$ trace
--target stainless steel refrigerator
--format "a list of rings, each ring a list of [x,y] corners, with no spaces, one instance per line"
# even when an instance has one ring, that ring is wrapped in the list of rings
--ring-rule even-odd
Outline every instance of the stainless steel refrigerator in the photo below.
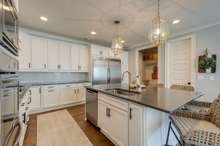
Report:
[[[97,59],[93,60],[92,77],[92,83],[93,85],[108,84],[120,84],[121,82],[121,61],[118,59]]]

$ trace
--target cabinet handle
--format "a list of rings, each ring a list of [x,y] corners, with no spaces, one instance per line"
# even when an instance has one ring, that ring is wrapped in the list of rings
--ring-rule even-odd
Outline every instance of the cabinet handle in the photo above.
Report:
[[[44,64],[44,69],[46,69],[46,64]]]
[[[106,110],[106,115],[107,117],[111,117],[111,113],[110,108],[107,107]]]
[[[23,123],[26,124],[26,113],[24,113],[22,114],[23,118]]]
[[[76,89],[74,89],[74,93],[76,94]]]
[[[30,96],[29,101],[27,104],[30,104],[32,102],[32,98]]]
[[[132,118],[132,108],[130,108],[129,111],[129,117],[131,121]]]
[[[28,63],[28,67],[31,68],[31,63]]]
[[[79,89],[77,89],[77,93],[79,94]]]
[[[29,95],[32,95],[32,93],[30,89],[29,91]]]
[[[48,90],[48,92],[54,92],[54,90]]]

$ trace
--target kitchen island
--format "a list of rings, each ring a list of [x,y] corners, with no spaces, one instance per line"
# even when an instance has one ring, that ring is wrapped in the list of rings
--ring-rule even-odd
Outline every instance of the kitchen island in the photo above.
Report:
[[[168,116],[172,112],[185,104],[202,96],[202,94],[198,92],[193,92],[176,90],[160,87],[149,87],[141,91],[133,90],[127,93],[127,85],[120,85],[117,84],[113,85],[105,85],[89,86],[86,88],[98,91],[98,126],[101,130],[111,141],[117,145],[126,146],[161,146],[165,144],[165,142],[168,126],[169,120]],[[171,135],[171,143],[174,144],[176,143],[175,138]]]

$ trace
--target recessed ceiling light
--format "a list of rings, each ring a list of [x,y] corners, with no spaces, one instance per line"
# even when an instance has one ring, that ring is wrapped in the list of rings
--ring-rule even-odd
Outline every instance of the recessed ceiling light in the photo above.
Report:
[[[123,40],[121,40],[121,43],[125,43],[125,41]]]
[[[91,31],[90,33],[91,35],[95,35],[98,34],[94,31]]]
[[[177,24],[181,22],[181,20],[177,19],[178,20],[173,20],[172,24],[173,22],[173,24]]]
[[[43,16],[42,16],[39,18],[43,21],[48,21],[48,18]]]

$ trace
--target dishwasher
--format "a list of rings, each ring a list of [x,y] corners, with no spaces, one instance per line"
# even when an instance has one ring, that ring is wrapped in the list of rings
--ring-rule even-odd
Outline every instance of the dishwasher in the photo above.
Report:
[[[97,124],[98,120],[98,91],[90,89],[87,89],[86,92],[86,119],[92,123],[93,125],[98,126]]]

